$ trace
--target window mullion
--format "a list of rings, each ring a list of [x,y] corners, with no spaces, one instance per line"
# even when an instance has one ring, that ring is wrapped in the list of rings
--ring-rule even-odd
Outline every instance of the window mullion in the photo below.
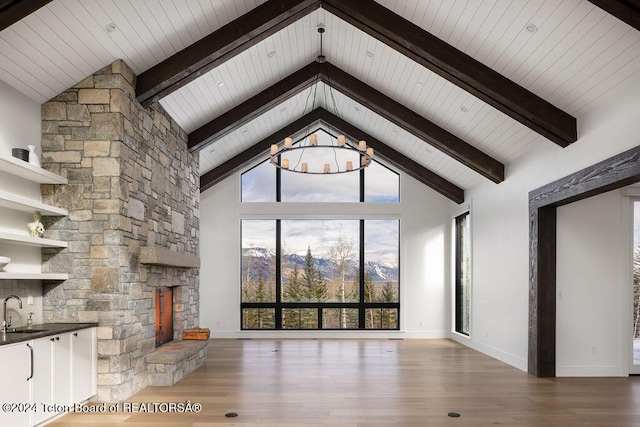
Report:
[[[276,228],[275,245],[276,249],[275,260],[275,293],[276,291],[275,299],[276,303],[275,316],[275,329],[282,329],[282,289],[281,270],[282,272],[281,263],[281,220],[277,219],[276,222]]]
[[[360,219],[359,236],[359,300],[360,306],[358,312],[358,319],[359,329],[365,329],[366,316],[365,315],[365,267],[364,263],[365,247],[364,243],[365,229],[365,221]]]

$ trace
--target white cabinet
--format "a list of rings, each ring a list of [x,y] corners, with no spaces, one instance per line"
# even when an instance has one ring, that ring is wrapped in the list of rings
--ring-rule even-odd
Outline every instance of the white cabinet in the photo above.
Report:
[[[84,329],[71,333],[71,361],[72,371],[71,398],[74,403],[83,402],[96,395],[97,391],[97,349],[96,328]]]
[[[53,337],[53,382],[53,394],[54,402],[58,405],[69,405],[72,403],[71,398],[71,377],[72,373],[71,350],[71,333],[64,333]]]
[[[97,369],[97,350],[96,327],[41,338],[21,343],[0,346],[0,403],[23,405],[9,412],[0,411],[0,426],[23,427],[37,425],[58,414],[53,410],[68,407],[76,403],[81,403],[96,395]]]
[[[30,403],[30,383],[32,371],[31,363],[32,361],[32,348],[30,343],[24,342],[0,347],[0,377],[2,381],[0,388],[0,404],[9,405],[9,411],[5,411],[4,405],[0,412],[0,426],[27,426],[30,422],[30,412],[27,407]]]
[[[44,406],[49,407],[53,402],[53,372],[52,365],[54,346],[49,336],[44,338],[38,339],[32,341],[33,353],[33,378],[30,380],[31,384],[31,402],[35,403],[38,407],[36,412],[32,414],[32,424],[38,424],[54,415],[44,410]]]
[[[11,157],[0,156],[0,171],[13,176],[19,179],[41,184],[68,184],[67,179],[44,169]],[[40,211],[43,216],[67,216],[68,210],[44,204],[39,200],[32,199],[19,194],[19,190],[5,189],[0,191],[0,207],[11,211],[26,212]],[[0,243],[11,245],[29,246],[43,248],[50,247],[65,248],[69,245],[63,241],[29,236],[25,228],[12,233],[13,227],[8,231],[0,231]],[[42,273],[13,270],[10,263],[6,271],[0,271],[0,279],[29,279],[66,280],[69,275],[60,273]],[[14,259],[13,264],[18,264]]]

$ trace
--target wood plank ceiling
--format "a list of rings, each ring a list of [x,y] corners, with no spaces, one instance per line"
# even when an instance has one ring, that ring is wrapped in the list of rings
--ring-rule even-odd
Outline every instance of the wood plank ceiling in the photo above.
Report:
[[[524,1],[410,0],[346,1],[330,0],[199,0],[148,1],[120,0],[54,0],[0,32],[0,79],[41,103],[116,59],[121,58],[139,75],[137,98],[144,103],[158,101],[190,135],[190,147],[200,150],[200,172],[208,187],[240,166],[237,162],[256,161],[268,148],[263,144],[284,131],[294,134],[292,123],[314,121],[329,127],[339,127],[356,138],[366,135],[386,153],[385,160],[459,203],[460,191],[487,178],[498,183],[504,179],[504,167],[524,154],[535,144],[557,144],[557,150],[577,140],[574,116],[640,77],[640,33],[631,26],[639,19],[633,1],[537,0]],[[327,28],[322,51],[329,61],[315,79],[313,62],[321,49],[316,27],[322,23]],[[613,16],[621,6],[632,9],[626,23]],[[309,95],[316,94],[314,106],[322,117],[310,116]]]

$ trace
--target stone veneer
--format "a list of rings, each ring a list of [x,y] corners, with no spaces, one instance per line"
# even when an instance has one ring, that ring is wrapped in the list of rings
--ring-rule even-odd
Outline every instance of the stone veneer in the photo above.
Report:
[[[43,271],[69,273],[69,279],[60,283],[44,284],[43,322],[98,322],[98,401],[122,401],[149,384],[145,356],[155,350],[154,311],[154,286],[179,286],[174,289],[174,338],[180,338],[183,329],[199,326],[199,272],[197,268],[176,268],[141,265],[138,258],[141,246],[154,245],[193,255],[199,255],[199,190],[198,155],[187,151],[187,135],[157,102],[146,109],[135,100],[135,75],[123,61],[118,60],[42,105],[42,137],[43,167],[68,178],[68,185],[42,185],[43,202],[68,209],[68,217],[50,220],[46,237],[68,241],[69,247],[63,250],[43,249]]]

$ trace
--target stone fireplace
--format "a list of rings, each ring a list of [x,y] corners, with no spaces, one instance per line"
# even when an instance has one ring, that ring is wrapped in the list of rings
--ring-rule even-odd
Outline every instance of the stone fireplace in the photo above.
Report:
[[[98,322],[98,401],[122,401],[150,384],[147,368],[149,355],[155,351],[156,288],[173,287],[173,338],[180,338],[183,330],[199,325],[199,241],[199,190],[198,155],[187,150],[187,135],[157,102],[145,109],[135,99],[135,75],[123,61],[118,60],[42,105],[42,137],[43,167],[68,178],[68,185],[42,185],[43,202],[68,209],[69,216],[47,225],[48,237],[67,241],[69,247],[63,250],[43,250],[43,271],[68,272],[69,279],[61,283],[43,284],[43,322]],[[196,367],[197,363],[190,363],[189,370]]]

